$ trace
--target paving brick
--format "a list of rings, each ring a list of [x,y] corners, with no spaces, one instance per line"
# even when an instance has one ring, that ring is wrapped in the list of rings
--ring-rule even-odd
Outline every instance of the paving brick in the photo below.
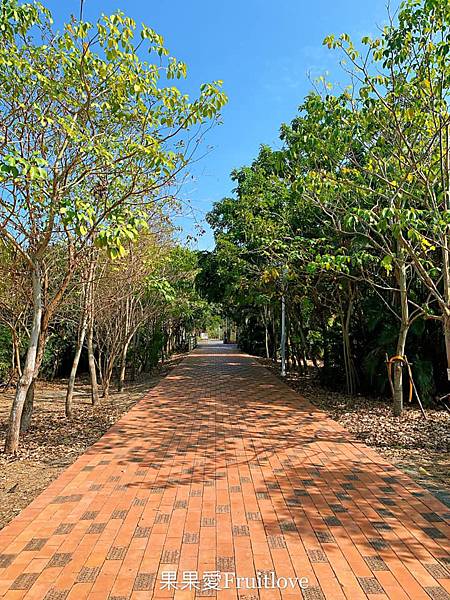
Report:
[[[252,358],[229,346],[206,345],[194,351],[117,423],[0,534],[0,597],[36,600],[143,600],[194,597],[189,591],[172,594],[160,589],[159,582],[164,571],[176,571],[180,581],[183,571],[233,572],[242,577],[254,577],[256,573],[277,573],[277,577],[308,576],[309,588],[282,591],[230,589],[221,594],[205,589],[196,592],[195,597],[217,597],[225,600],[326,599],[361,598],[449,600],[450,559],[446,554],[449,511],[437,498],[422,490],[407,477],[278,380]],[[439,490],[441,499],[449,498],[447,490]]]

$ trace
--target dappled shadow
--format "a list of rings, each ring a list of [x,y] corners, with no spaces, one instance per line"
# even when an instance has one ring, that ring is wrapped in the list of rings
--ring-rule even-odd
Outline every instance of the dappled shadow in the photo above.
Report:
[[[435,558],[441,559],[447,555],[445,547],[449,530],[445,520],[449,516],[444,507],[407,477],[368,448],[316,407],[304,400],[251,358],[239,354],[234,346],[200,347],[190,356],[87,453],[96,462],[107,455],[126,471],[117,485],[157,494],[173,488],[202,488],[227,478],[229,470],[239,472],[245,481],[251,481],[251,493],[271,502],[271,511],[261,510],[263,525],[269,535],[283,535],[287,542],[305,540],[311,549],[319,547],[332,554],[342,540],[351,539],[362,555],[430,562]]]
[[[193,557],[191,567],[232,570],[247,577],[259,569],[285,574],[307,575],[311,587],[310,598],[339,597],[344,588],[347,597],[362,598],[374,593],[392,598],[421,597],[445,592],[439,581],[448,575],[449,511],[442,504],[326,415],[276,378],[251,357],[239,353],[234,345],[204,344],[192,353],[125,415],[26,510],[39,520],[39,528],[47,531],[48,538],[35,538],[26,518],[13,521],[11,530],[20,533],[16,554],[4,554],[11,562],[28,551],[26,545],[55,544],[60,533],[74,527],[82,540],[71,557],[83,565],[85,548],[91,544],[92,535],[100,535],[102,548],[113,560],[128,548],[151,554],[154,565],[184,564],[182,556]],[[78,573],[60,575],[73,583],[83,573],[92,574],[90,565]],[[146,571],[137,574],[133,585],[139,586],[151,576]],[[58,518],[58,523],[47,522],[41,511]],[[125,564],[121,571],[129,581],[130,567]],[[67,555],[57,553],[58,561]]]

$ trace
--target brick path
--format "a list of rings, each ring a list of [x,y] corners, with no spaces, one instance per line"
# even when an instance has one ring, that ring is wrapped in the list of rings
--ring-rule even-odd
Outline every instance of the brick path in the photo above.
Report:
[[[430,599],[441,600],[450,598],[449,510],[430,494],[280,382],[248,356],[231,347],[205,345],[194,352],[0,533],[0,598],[50,600],[174,598],[178,600],[205,597],[247,600],[304,599]],[[272,571],[279,577],[307,577],[310,585],[306,590],[242,589],[203,590],[195,592],[187,586],[189,573],[195,587],[195,575],[218,570],[250,578],[259,572],[260,581],[272,584]],[[163,589],[162,580],[177,570],[177,590]]]

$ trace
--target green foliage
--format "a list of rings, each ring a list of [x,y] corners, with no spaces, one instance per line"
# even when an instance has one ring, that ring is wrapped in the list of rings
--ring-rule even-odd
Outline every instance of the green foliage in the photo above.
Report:
[[[413,361],[419,390],[426,401],[443,382],[443,336],[438,324],[429,319],[448,319],[450,312],[450,204],[450,185],[448,180],[450,75],[449,51],[450,13],[448,1],[406,0],[400,7],[397,22],[390,23],[377,38],[364,37],[361,50],[347,34],[327,36],[323,44],[342,53],[355,82],[341,93],[333,94],[332,87],[322,77],[316,90],[305,98],[292,122],[281,126],[282,149],[275,151],[263,145],[253,163],[231,172],[236,185],[234,196],[217,202],[207,217],[217,240],[214,252],[204,257],[201,278],[207,297],[217,299],[239,325],[241,343],[247,349],[261,353],[269,335],[272,356],[276,356],[279,343],[280,296],[284,293],[289,311],[288,332],[288,351],[299,364],[303,355],[323,359],[322,378],[331,385],[378,394],[390,394],[385,366],[386,354],[404,353]],[[424,338],[432,330],[437,342],[431,352]],[[403,342],[402,331],[407,331],[406,347]]]
[[[11,364],[11,334],[9,328],[8,328],[0,324],[0,383],[7,381],[10,374]]]

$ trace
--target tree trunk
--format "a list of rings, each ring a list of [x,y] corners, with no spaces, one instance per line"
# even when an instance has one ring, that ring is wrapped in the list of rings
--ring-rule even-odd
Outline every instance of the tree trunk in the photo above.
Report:
[[[17,383],[15,395],[11,409],[5,443],[5,452],[9,454],[17,454],[19,444],[21,420],[22,414],[28,391],[36,374],[36,361],[41,330],[42,310],[42,278],[40,264],[36,261],[33,266],[32,275],[33,307],[33,319],[25,362],[22,375]]]
[[[95,264],[95,259],[91,250],[89,266],[87,273],[87,278],[84,285],[84,295],[83,310],[80,330],[77,342],[77,345],[68,382],[65,404],[65,414],[69,419],[72,415],[73,395],[77,371],[81,354],[89,323],[90,312],[92,314],[93,279]]]
[[[102,380],[103,390],[102,397],[108,401],[109,398],[110,385],[114,367],[114,362],[115,362],[113,358],[108,358],[104,367],[103,375]]]
[[[350,335],[350,326],[354,302],[354,291],[350,283],[348,285],[348,301],[345,316],[341,309],[341,324],[345,373],[346,381],[346,390],[349,395],[354,395],[357,383],[357,377],[352,354]]]
[[[35,382],[36,380],[34,377],[27,391],[26,397],[24,405],[22,412],[20,426],[20,432],[23,433],[28,430],[31,423],[32,416],[33,412],[34,404]]]
[[[447,378],[450,382],[450,308],[447,315],[446,313],[443,318],[443,324],[445,344],[447,361]]]
[[[128,349],[131,338],[125,342],[122,351],[121,356],[121,360],[119,376],[118,383],[118,390],[119,392],[123,391],[126,372],[126,362]]]
[[[93,340],[93,317],[94,316],[90,315],[88,330],[87,335],[87,340],[88,360],[90,376],[91,384],[91,401],[94,406],[99,403],[99,396],[98,387],[96,366],[94,353]]]
[[[86,334],[88,324],[87,311],[84,312],[83,319],[75,353],[69,378],[65,402],[65,416],[69,418],[72,416],[73,395],[77,371]]]
[[[268,359],[270,358],[269,337],[269,314],[267,305],[264,305],[263,312],[263,320],[265,331],[265,346],[266,358]]]
[[[397,341],[396,355],[403,357],[405,352],[406,341],[409,329],[409,309],[407,291],[407,287],[406,266],[402,256],[397,266],[397,280],[400,293],[401,323]],[[401,362],[397,361],[393,367],[393,412],[395,416],[400,416],[403,410],[403,366]]]
[[[12,340],[13,350],[15,369],[16,370],[19,377],[22,375],[21,359],[20,354],[20,346],[16,330],[15,331],[15,327],[12,331]]]

